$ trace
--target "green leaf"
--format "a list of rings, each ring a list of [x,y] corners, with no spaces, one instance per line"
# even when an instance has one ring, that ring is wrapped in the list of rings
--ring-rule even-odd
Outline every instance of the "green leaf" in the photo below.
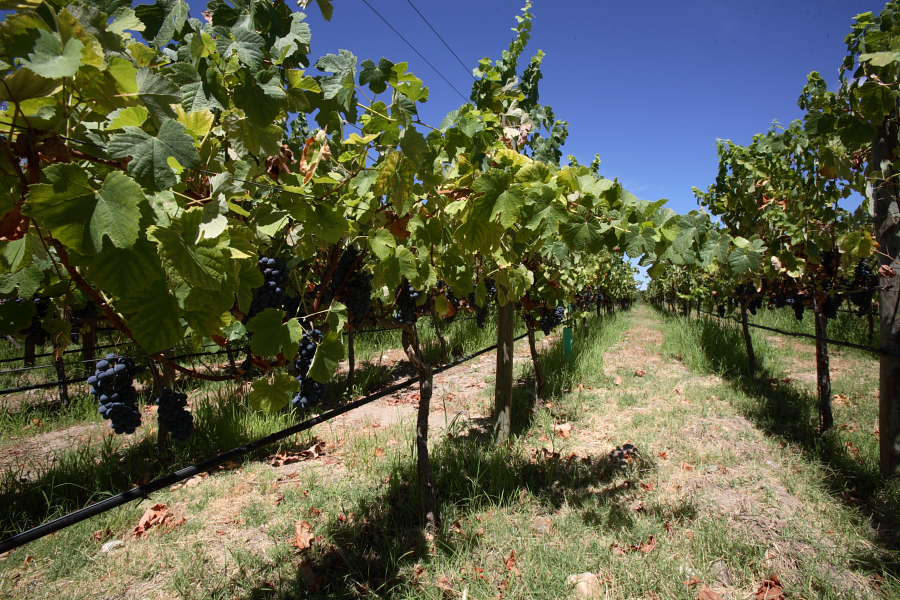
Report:
[[[320,70],[334,74],[322,77],[320,82],[324,99],[329,100],[335,99],[341,108],[348,112],[355,108],[355,75],[357,63],[357,56],[346,50],[342,49],[339,54],[328,54],[319,59],[316,65]]]
[[[258,356],[276,356],[280,355],[288,359],[292,358],[297,354],[298,346],[303,334],[303,328],[296,319],[291,319],[286,323],[282,323],[285,314],[282,310],[266,309],[248,321],[246,326],[248,331],[252,333],[251,344],[251,352]]]
[[[372,60],[367,60],[363,62],[359,80],[360,85],[368,85],[372,92],[378,94],[385,91],[393,70],[394,63],[386,58],[382,58],[377,65]]]
[[[107,246],[86,264],[86,272],[89,279],[114,296],[124,297],[166,278],[156,246],[146,240],[140,240],[130,249],[115,249]]]
[[[249,396],[250,404],[254,409],[270,413],[276,413],[286,409],[292,397],[300,391],[300,384],[295,378],[284,372],[277,372],[264,379],[259,379],[253,382]]]
[[[33,302],[25,301],[20,302],[10,299],[0,304],[0,333],[7,335],[13,334],[25,328],[30,324],[35,313],[35,306]]]
[[[52,79],[74,76],[81,64],[81,57],[84,44],[76,38],[69,39],[64,45],[59,34],[40,29],[34,45],[34,50],[23,63],[24,66],[40,76]]]
[[[308,372],[308,377],[313,380],[324,383],[330,380],[334,374],[340,361],[344,358],[344,352],[343,345],[340,333],[336,332],[329,332],[324,338],[322,342],[318,344],[314,358]]]
[[[115,111],[109,115],[111,120],[107,130],[112,130],[121,129],[125,127],[140,127],[146,120],[150,112],[144,106],[129,107]]]
[[[396,240],[390,232],[384,229],[379,229],[375,234],[369,237],[369,244],[372,251],[379,260],[383,260],[393,255],[396,247]]]
[[[5,101],[16,103],[32,98],[39,98],[52,95],[60,87],[60,83],[53,80],[42,77],[27,69],[20,69],[3,78],[3,85],[0,85],[0,102]]]
[[[882,52],[866,53],[859,55],[859,62],[867,62],[871,65],[877,67],[883,67],[896,62],[900,62],[900,52],[894,51],[880,51]]]
[[[44,177],[48,182],[30,186],[25,211],[46,227],[66,246],[83,253],[91,249],[85,237],[85,226],[89,231],[94,251],[102,247],[103,238],[107,236],[115,246],[121,248],[131,247],[136,242],[140,226],[140,205],[145,199],[140,186],[123,172],[111,171],[99,189],[95,189],[84,170],[76,164],[62,163],[47,167],[44,171]]]
[[[153,136],[136,127],[125,127],[125,133],[117,134],[111,138],[108,146],[110,155],[114,158],[132,157],[127,168],[141,183],[154,190],[163,190],[177,184],[177,177],[168,163],[168,158],[173,157],[184,167],[194,167],[200,161],[193,139],[182,124],[173,119],[165,119],[157,135]]]
[[[190,6],[183,0],[160,0],[153,5],[140,5],[135,8],[135,13],[145,25],[145,32],[144,37],[151,40],[159,48],[165,47],[183,28],[189,16]]]
[[[231,31],[234,39],[224,54],[228,57],[232,52],[236,53],[240,62],[249,68],[255,70],[263,66],[265,42],[263,37],[251,29],[241,26],[233,27]]]
[[[236,88],[233,98],[236,106],[244,111],[251,123],[263,127],[270,125],[275,119],[283,106],[287,96],[278,77],[271,73],[267,73],[258,81],[250,77]]]
[[[94,248],[102,248],[104,236],[108,238],[116,248],[130,248],[137,240],[140,227],[140,205],[146,200],[141,188],[131,177],[119,171],[113,171],[108,174],[96,196],[97,202],[90,220],[90,230]]]
[[[171,294],[162,280],[157,280],[151,285],[139,290],[129,291],[128,295],[116,301],[115,306],[125,317],[127,323],[141,347],[149,352],[157,352],[174,346],[183,340],[183,332],[179,318],[179,308],[176,298]]]
[[[155,119],[175,116],[171,106],[180,103],[182,98],[180,91],[171,81],[147,68],[138,70],[136,77],[139,98],[149,109]]]

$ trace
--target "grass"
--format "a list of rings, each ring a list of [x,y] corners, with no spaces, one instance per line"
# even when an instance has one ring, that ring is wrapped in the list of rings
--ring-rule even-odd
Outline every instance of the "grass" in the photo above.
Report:
[[[883,566],[895,577],[900,575],[900,519],[900,481],[880,475],[878,461],[878,438],[873,429],[878,420],[878,360],[867,356],[849,362],[846,372],[832,380],[835,397],[835,428],[823,435],[819,434],[814,381],[804,384],[790,378],[784,366],[796,358],[792,349],[768,344],[764,335],[754,334],[754,349],[763,367],[756,377],[749,376],[743,342],[738,328],[710,319],[689,320],[678,317],[666,318],[666,351],[697,371],[721,374],[730,382],[731,402],[758,427],[800,454],[815,468],[827,493],[857,511],[879,531],[878,544],[888,553]],[[816,371],[811,351],[806,357],[811,371]]]
[[[873,334],[869,336],[869,326],[868,317],[859,315],[841,310],[835,319],[828,320],[828,337],[835,340],[844,341],[877,348],[880,344],[877,314],[874,318]],[[750,322],[791,332],[798,332],[810,335],[815,335],[814,315],[811,310],[806,310],[801,321],[796,320],[793,310],[789,308],[765,309],[759,310],[756,316],[750,316]],[[862,350],[848,349],[861,356],[872,356],[872,354]],[[796,338],[814,346],[815,340],[807,338]]]
[[[736,363],[741,345],[715,346],[716,331],[689,333],[690,322],[662,321],[647,308],[587,324],[575,330],[575,357],[566,356],[557,337],[542,344],[550,392],[546,405],[530,411],[533,395],[528,366],[519,369],[516,399],[525,417],[508,445],[492,444],[488,424],[474,418],[432,435],[432,455],[445,523],[432,540],[420,530],[411,421],[386,426],[362,422],[347,430],[321,430],[334,455],[278,469],[254,460],[202,480],[197,486],[166,490],[153,496],[186,520],[184,525],[135,539],[126,535],[148,503],[122,507],[14,552],[0,562],[0,597],[259,599],[337,598],[444,599],[455,598],[565,598],[573,595],[568,576],[588,572],[599,577],[599,597],[696,599],[704,584],[728,598],[753,597],[761,581],[774,572],[785,582],[787,597],[836,599],[895,598],[900,591],[884,549],[870,532],[866,513],[835,496],[824,464],[775,433],[757,428],[741,414],[760,400],[742,389],[740,368],[717,355],[733,350]],[[609,450],[627,440],[639,446],[639,458],[622,467],[608,458]],[[292,547],[298,521],[308,523],[315,537],[310,549]],[[113,538],[123,539],[126,546],[107,557],[98,553],[101,542]],[[775,355],[766,353],[766,366],[774,368]],[[730,343],[729,331],[721,332],[719,343]],[[694,578],[704,581],[695,587],[684,584]],[[710,352],[687,351],[707,344]]]

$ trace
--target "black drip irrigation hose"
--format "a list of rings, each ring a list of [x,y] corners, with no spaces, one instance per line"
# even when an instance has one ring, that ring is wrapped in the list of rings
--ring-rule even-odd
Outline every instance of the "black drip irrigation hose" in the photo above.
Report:
[[[254,451],[325,422],[410,386],[418,381],[418,377],[412,377],[391,386],[374,394],[362,398],[282,430],[230,450],[195,464],[162,476],[144,485],[138,486],[75,511],[63,516],[0,541],[0,555],[50,534],[135,500],[145,498],[151,493],[158,491],[201,473],[209,471],[224,463],[241,457]],[[437,374],[498,348],[496,344],[434,369],[431,374]],[[514,337],[514,342],[523,339],[526,334]]]
[[[840,340],[835,340],[828,338],[822,338],[823,341],[831,345],[853,348],[866,351],[877,354],[900,358],[900,353],[892,352],[881,348],[877,348]],[[815,340],[818,338],[814,335],[801,332],[793,332],[753,323],[748,320],[747,324],[748,326],[773,332],[792,337],[801,337]],[[698,312],[722,319],[727,320],[731,320],[740,324],[742,321],[734,317],[721,317],[714,313],[699,309],[694,309]]]

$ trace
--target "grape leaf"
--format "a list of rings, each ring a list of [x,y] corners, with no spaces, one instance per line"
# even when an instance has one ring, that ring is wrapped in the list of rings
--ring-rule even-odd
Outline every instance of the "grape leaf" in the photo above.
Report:
[[[109,144],[109,153],[114,158],[132,157],[127,168],[141,183],[154,190],[161,190],[174,186],[177,182],[177,177],[168,163],[168,157],[174,157],[183,167],[193,167],[198,163],[199,157],[193,139],[182,124],[173,119],[165,119],[157,135],[153,136],[136,127],[125,127],[125,132],[111,137]]]
[[[114,305],[124,316],[128,325],[141,347],[148,352],[156,352],[172,347],[183,340],[183,332],[179,317],[179,307],[176,299],[168,290],[164,281],[158,280],[140,290],[129,291],[128,295],[116,300]]]
[[[80,166],[68,162],[48,166],[44,171],[44,179],[49,182],[30,186],[25,212],[51,231],[57,239],[67,246],[82,253],[99,250],[102,246],[103,238],[108,237],[115,247],[128,248],[136,242],[140,226],[140,204],[146,200],[139,185],[130,177],[118,171],[110,172],[99,189],[95,189],[87,174]],[[89,232],[93,248],[85,236],[85,227]]]
[[[22,64],[39,76],[53,79],[74,76],[81,64],[81,57],[84,44],[76,38],[71,38],[64,45],[59,34],[40,29],[34,45],[34,50]]]
[[[297,354],[298,346],[303,334],[303,328],[296,319],[291,319],[286,323],[282,322],[285,315],[283,311],[272,309],[266,309],[248,321],[247,330],[254,334],[251,339],[251,352],[258,356],[276,356],[281,355],[288,359],[292,358]]]
[[[316,381],[323,383],[329,381],[334,374],[340,361],[344,358],[344,349],[340,333],[332,331],[325,335],[323,341],[319,343],[314,357],[308,373],[308,377]]]
[[[253,381],[249,395],[250,404],[254,409],[272,413],[276,413],[285,409],[293,396],[300,391],[300,384],[295,378],[284,372],[276,372],[269,378]]]

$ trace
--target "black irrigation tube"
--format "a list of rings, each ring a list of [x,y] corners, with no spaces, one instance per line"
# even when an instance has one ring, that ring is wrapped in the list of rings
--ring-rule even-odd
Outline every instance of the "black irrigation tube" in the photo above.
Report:
[[[200,462],[162,476],[142,486],[137,486],[126,491],[0,541],[0,555],[50,534],[137,499],[145,498],[151,493],[161,490],[198,474],[209,471],[221,464],[241,457],[249,453],[295,434],[301,432],[410,386],[418,381],[418,377],[412,377],[380,391],[287,428],[230,450]],[[437,374],[498,348],[496,344],[434,369],[432,373]],[[526,334],[514,337],[514,342],[523,339]]]
[[[828,338],[822,338],[823,341],[831,345],[840,346],[858,349],[882,355],[896,357],[900,357],[900,353],[895,353],[882,349],[840,340],[835,340]],[[765,330],[792,337],[801,337],[816,340],[816,335],[799,332],[793,332],[753,323],[748,320],[747,325],[756,328]],[[702,310],[697,309],[699,313],[707,314],[722,319],[731,320],[737,323],[742,323],[739,319],[732,317],[720,317],[717,314]]]

